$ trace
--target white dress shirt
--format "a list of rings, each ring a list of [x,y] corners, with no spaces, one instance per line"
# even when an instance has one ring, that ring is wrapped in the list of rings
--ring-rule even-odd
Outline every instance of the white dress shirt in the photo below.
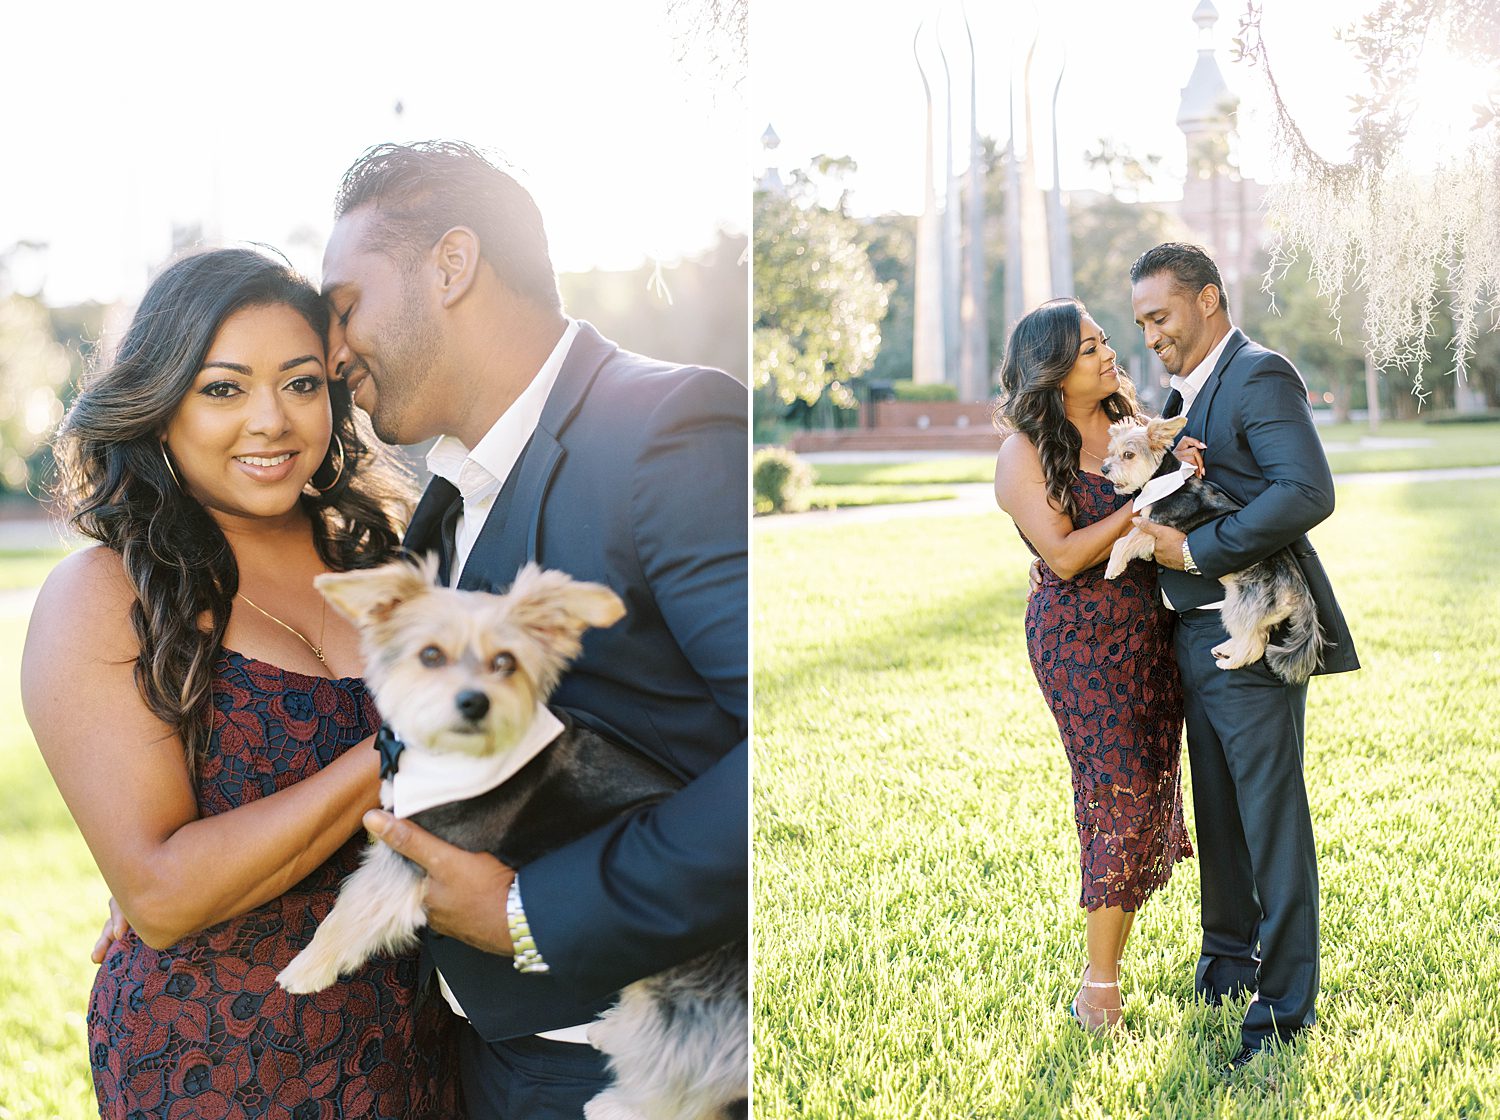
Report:
[[[450,585],[456,587],[469,554],[499,494],[536,427],[565,358],[580,328],[575,320],[567,319],[565,330],[533,379],[472,450],[451,434],[441,436],[426,455],[428,470],[452,484],[462,497],[462,510],[456,526],[454,558],[450,570]]]
[[[580,330],[576,320],[568,319],[562,335],[530,383],[471,450],[451,434],[441,436],[426,455],[428,470],[455,486],[462,500],[462,509],[456,525],[454,554],[450,568],[450,585],[456,587],[465,564],[497,498],[538,425],[547,400],[573,342]],[[581,1024],[553,1031],[540,1032],[537,1037],[588,1045],[586,1033],[589,1024]],[[468,1017],[439,970],[438,976],[441,992],[457,1015]]]
[[[1180,414],[1185,416],[1214,371],[1232,332],[1228,332],[1201,362],[1186,377],[1172,376],[1169,383],[1183,398]]]
[[[1186,377],[1174,376],[1170,377],[1170,385],[1182,396],[1182,405],[1179,414],[1185,416],[1211,377],[1233,331],[1227,333],[1202,361]],[[1204,610],[1218,610],[1224,606],[1224,599],[1197,608]],[[1161,593],[1164,604],[1170,609],[1175,609],[1163,589]]]

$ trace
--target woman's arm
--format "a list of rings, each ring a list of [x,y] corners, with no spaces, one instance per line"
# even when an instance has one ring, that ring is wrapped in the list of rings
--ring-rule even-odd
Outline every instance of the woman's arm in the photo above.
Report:
[[[1022,434],[1013,434],[1003,443],[997,459],[995,485],[996,503],[1010,516],[1050,569],[1062,579],[1070,579],[1106,560],[1115,541],[1130,530],[1133,511],[1129,503],[1103,519],[1080,529],[1075,529],[1070,519],[1051,504],[1046,493],[1046,483],[1039,455],[1030,440]]]
[[[139,649],[128,614],[135,597],[117,554],[98,546],[66,558],[46,581],[34,608],[22,661],[21,684],[25,713],[52,776],[121,909],[147,945],[159,948],[274,899],[318,867],[358,830],[363,812],[378,805],[378,763],[374,750],[353,748],[316,774],[284,790],[219,815],[200,819],[180,742],[174,731],[148,710],[137,689],[132,670]]]

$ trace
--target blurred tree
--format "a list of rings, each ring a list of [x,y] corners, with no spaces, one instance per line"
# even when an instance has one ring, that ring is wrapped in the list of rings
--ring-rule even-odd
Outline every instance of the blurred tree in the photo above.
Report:
[[[1270,294],[1247,293],[1237,301],[1242,309],[1237,325],[1256,341],[1287,356],[1302,374],[1310,392],[1319,398],[1330,392],[1336,421],[1348,422],[1351,408],[1366,406],[1364,351],[1361,339],[1341,333],[1319,296],[1306,261],[1298,261],[1276,277]]]
[[[866,376],[869,380],[890,381],[911,379],[914,330],[914,261],[917,218],[909,215],[887,214],[864,222],[865,235],[869,238],[868,255],[877,279],[887,290],[886,312],[880,324],[880,345],[878,353]]]
[[[1090,168],[1105,171],[1110,183],[1110,195],[1117,199],[1139,201],[1141,191],[1153,183],[1163,157],[1156,154],[1137,155],[1127,146],[1110,137],[1101,137],[1094,147],[1085,151],[1084,160]]]
[[[748,270],[745,254],[747,239],[741,235],[731,236],[721,231],[714,247],[702,255],[663,270],[664,292],[654,286],[655,266],[648,263],[632,271],[592,271],[560,274],[559,283],[569,315],[586,319],[623,347],[665,360],[720,368],[745,383],[748,379],[746,352]]]
[[[1130,301],[1130,267],[1143,251],[1163,241],[1185,239],[1188,235],[1174,217],[1149,204],[1127,202],[1106,195],[1087,205],[1074,204],[1070,212],[1075,292],[1108,336],[1126,368],[1141,371],[1137,388],[1143,403],[1153,409],[1160,406],[1166,392],[1158,382],[1162,370],[1154,355],[1147,351],[1140,331],[1135,326]]]
[[[779,399],[788,404],[799,399],[811,405],[828,391],[834,404],[850,408],[855,401],[847,383],[869,369],[880,346],[879,325],[887,311],[888,287],[877,278],[869,256],[867,231],[844,213],[844,194],[833,209],[814,201],[824,185],[798,169],[786,194],[757,190],[754,201],[754,321],[752,381],[757,386],[774,383]],[[819,158],[818,170],[838,175],[853,169],[852,160]]]
[[[73,370],[67,349],[56,340],[47,310],[37,299],[12,294],[0,296],[0,488],[13,491],[26,490],[33,478],[27,461],[44,446],[64,414],[61,398]]]
[[[1483,396],[1487,410],[1500,411],[1500,332],[1492,329],[1477,337],[1474,358],[1468,372],[1471,381]]]

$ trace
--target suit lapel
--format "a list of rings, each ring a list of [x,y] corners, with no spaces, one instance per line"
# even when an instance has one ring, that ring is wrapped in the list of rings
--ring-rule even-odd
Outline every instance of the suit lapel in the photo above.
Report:
[[[478,536],[459,580],[458,587],[464,590],[500,590],[509,584],[520,567],[538,557],[541,504],[547,488],[563,457],[563,448],[550,435],[539,428],[533,435]]]
[[[1209,416],[1214,398],[1222,382],[1222,373],[1227,368],[1234,356],[1248,341],[1242,331],[1234,328],[1204,388],[1198,395],[1188,412],[1188,427],[1194,431],[1199,439],[1204,439],[1207,429]]]
[[[459,582],[460,589],[507,586],[524,563],[539,558],[541,513],[548,487],[566,455],[561,436],[581,406],[601,366],[617,348],[586,322],[582,322],[546,402],[537,427],[513,469],[510,501],[496,503],[474,546]]]

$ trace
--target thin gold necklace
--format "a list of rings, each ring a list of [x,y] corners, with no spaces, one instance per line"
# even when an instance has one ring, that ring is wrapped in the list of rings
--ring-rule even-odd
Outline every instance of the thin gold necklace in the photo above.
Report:
[[[274,615],[260,607],[251,600],[242,591],[237,593],[238,597],[243,599],[247,604],[272,621],[283,627],[306,644],[320,662],[326,665],[326,660],[321,644],[325,636],[326,628],[326,613],[327,601],[323,599],[323,605],[320,623],[320,644],[315,645],[303,634]]]

